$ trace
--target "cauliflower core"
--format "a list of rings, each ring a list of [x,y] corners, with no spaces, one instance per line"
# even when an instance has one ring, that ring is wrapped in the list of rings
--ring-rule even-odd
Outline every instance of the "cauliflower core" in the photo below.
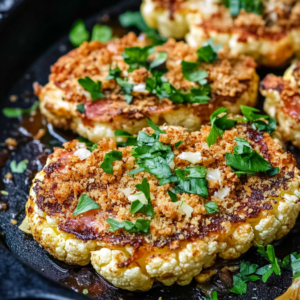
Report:
[[[287,234],[294,224],[300,208],[299,199],[299,171],[291,154],[284,153],[281,147],[266,133],[254,130],[250,124],[239,123],[236,127],[225,131],[222,138],[218,138],[216,143],[209,148],[205,140],[210,132],[210,126],[203,126],[200,131],[189,133],[180,127],[164,126],[166,133],[160,135],[160,142],[171,145],[175,156],[174,161],[174,168],[184,168],[190,166],[205,166],[207,170],[208,190],[208,200],[195,194],[177,193],[178,201],[183,201],[191,209],[190,217],[173,202],[166,191],[173,188],[174,182],[160,185],[156,177],[145,171],[139,172],[133,177],[127,173],[138,167],[131,153],[132,147],[117,148],[114,140],[105,139],[98,143],[98,148],[93,151],[90,156],[82,160],[75,154],[78,144],[77,139],[64,144],[65,149],[58,148],[49,156],[46,166],[35,178],[26,207],[29,225],[32,233],[37,242],[56,258],[71,264],[85,265],[91,262],[96,271],[114,286],[130,290],[149,290],[155,281],[159,281],[166,285],[170,285],[176,282],[181,285],[186,285],[205,268],[211,267],[217,256],[227,259],[235,259],[256,243],[264,245]],[[252,147],[274,166],[280,169],[278,174],[271,177],[266,175],[238,177],[225,162],[225,153],[232,152],[236,144],[235,137],[246,139]],[[143,213],[130,214],[130,196],[138,192],[135,185],[141,183],[145,177],[150,185],[151,202],[154,210],[155,219]],[[130,233],[122,229],[110,233],[106,218],[112,218],[120,222],[126,220],[135,223],[137,218],[151,220],[150,234]],[[82,194],[86,194],[101,207],[75,216],[72,215]],[[100,166],[106,153],[116,149],[122,152],[122,160],[113,161],[113,175],[105,173]],[[199,153],[200,160],[193,164],[182,158],[181,153]],[[208,215],[204,206],[208,202],[216,202],[220,212]],[[151,135],[155,130],[146,127],[145,132]],[[174,144],[180,141],[184,141],[177,150]]]
[[[182,38],[185,36],[187,42],[194,47],[201,47],[207,40],[212,39],[217,44],[221,44],[224,48],[228,49],[231,55],[238,55],[242,54],[251,56],[260,64],[270,66],[279,66],[285,64],[294,54],[298,55],[300,50],[300,5],[299,1],[293,1],[267,0],[263,1],[264,5],[264,12],[262,16],[242,10],[238,16],[232,17],[228,8],[223,5],[223,1],[219,0],[212,1],[200,0],[171,0],[144,0],[141,9],[143,15],[149,26],[157,28],[162,35],[168,37]]]
[[[57,127],[70,129],[96,143],[103,138],[115,138],[114,129],[123,129],[134,135],[148,124],[145,118],[150,118],[156,124],[166,124],[184,127],[191,131],[198,130],[203,123],[207,123],[212,112],[216,109],[223,106],[233,113],[239,113],[240,105],[255,106],[257,98],[258,83],[259,79],[255,71],[255,63],[252,58],[243,57],[230,60],[225,54],[220,54],[220,59],[212,64],[203,63],[199,68],[206,70],[211,88],[211,100],[206,104],[175,104],[167,98],[159,99],[156,95],[145,90],[146,78],[152,76],[144,67],[139,68],[130,73],[127,72],[128,66],[121,55],[125,48],[132,47],[143,47],[147,45],[147,40],[138,38],[131,33],[121,39],[116,39],[106,44],[96,41],[85,43],[58,60],[51,69],[50,81],[44,88],[35,83],[35,91],[40,100],[40,107],[42,114],[46,116],[48,122]],[[198,83],[186,80],[182,74],[181,61],[185,60],[195,62],[197,58],[196,49],[182,42],[175,43],[171,38],[165,45],[155,47],[155,53],[148,58],[154,60],[158,52],[166,52],[168,56],[166,63],[167,72],[164,76],[164,80],[169,82],[177,89],[182,89],[188,93],[191,88],[199,87]],[[119,67],[123,78],[127,78],[129,83],[134,84],[132,102],[128,105],[120,88],[115,79],[105,80],[109,73],[110,66],[114,68]],[[87,77],[95,81],[102,81],[101,87],[105,97],[96,101],[92,101],[89,93],[78,83],[78,79]],[[78,104],[84,104],[85,113],[80,113],[77,109]]]
[[[280,77],[270,74],[261,82],[260,91],[266,98],[264,105],[264,108],[266,112],[278,121],[282,138],[287,141],[291,141],[296,146],[300,147],[300,89],[299,91],[300,83],[300,62],[294,62],[291,66],[285,73],[284,77]]]

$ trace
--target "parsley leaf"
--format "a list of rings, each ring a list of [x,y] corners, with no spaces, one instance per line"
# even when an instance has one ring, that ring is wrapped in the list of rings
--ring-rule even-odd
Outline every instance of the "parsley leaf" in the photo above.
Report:
[[[109,74],[106,78],[106,80],[115,79],[119,78],[121,75],[121,71],[119,67],[117,66],[116,68],[112,69],[111,70],[111,65],[109,69]]]
[[[100,207],[96,202],[87,195],[86,194],[82,194],[79,199],[77,206],[73,212],[72,215],[76,216],[80,214],[84,213],[90,210],[97,209],[101,208]]]
[[[257,266],[256,264],[250,264],[250,262],[242,262],[240,266],[240,273],[237,274],[233,276],[233,281],[234,285],[232,289],[230,289],[230,291],[236,294],[246,294],[247,290],[247,282],[250,281],[255,281],[259,280],[259,277],[254,275],[250,275],[256,272]]]
[[[219,211],[217,204],[214,202],[209,202],[205,204],[205,208],[208,214],[212,214],[216,212],[220,212]]]
[[[225,130],[233,127],[236,125],[236,121],[231,119],[228,119],[227,109],[225,108],[220,108],[214,112],[210,117],[211,123],[211,129],[206,141],[209,147],[215,143],[218,137],[222,137]],[[220,117],[219,116],[220,114],[224,114]]]
[[[136,233],[142,232],[146,233],[150,233],[150,226],[151,220],[141,219],[137,219],[135,224],[130,221],[117,222],[119,221],[116,220],[111,218],[107,218],[106,221],[111,227],[107,229],[112,232],[113,232],[119,229],[124,229],[129,232]]]
[[[262,15],[264,10],[264,6],[262,1],[260,0],[223,0],[225,7],[229,8],[231,16],[237,16],[240,12],[241,9],[244,9],[246,12],[253,13],[260,15]]]
[[[201,62],[212,63],[217,60],[218,60],[218,56],[217,52],[223,47],[221,45],[215,46],[212,39],[210,39],[206,44],[197,50],[197,52],[198,60]]]
[[[163,64],[167,59],[167,53],[165,52],[159,52],[156,54],[156,58],[155,60],[151,62],[150,66],[150,70],[151,69],[155,68]]]
[[[195,103],[204,104],[208,103],[208,100],[211,100],[211,97],[209,96],[211,93],[211,86],[207,84],[206,84],[199,87],[194,88],[190,88],[190,92],[188,93],[181,93],[181,95],[183,98],[185,103],[189,103],[191,104]]]
[[[123,56],[125,63],[129,64],[128,72],[132,72],[132,71],[141,67],[149,68],[147,59],[150,54],[154,52],[154,47],[152,46],[146,46],[144,47],[135,47],[125,48],[123,53],[122,54],[122,58]]]
[[[133,201],[131,205],[130,213],[133,214],[137,212],[144,213],[154,218],[155,217],[153,207],[151,202],[150,193],[150,186],[146,178],[144,178],[141,184],[137,184],[136,187],[136,188],[144,194],[148,202],[148,204],[144,204],[142,203],[138,200]]]
[[[111,152],[106,153],[103,161],[100,166],[103,170],[105,172],[113,175],[113,161],[121,160],[122,158],[122,152],[114,150],[110,151]]]
[[[300,277],[300,257],[299,253],[298,255],[294,253],[292,254],[291,255],[291,267],[293,272],[293,276],[292,278],[294,279]]]
[[[217,292],[215,291],[214,290],[211,294],[212,297],[211,298],[203,297],[204,300],[218,300]]]
[[[120,78],[116,78],[117,82],[120,86],[123,92],[124,92],[124,96],[127,103],[130,104],[130,101],[131,103],[133,97],[132,94],[131,95],[134,85],[135,84],[127,83],[129,82],[125,80]]]
[[[27,164],[25,160],[21,161],[17,164],[15,160],[13,160],[12,162],[11,160],[10,167],[12,172],[15,173],[23,173],[27,168]]]
[[[204,70],[194,70],[200,65],[196,62],[183,61],[181,62],[182,70],[184,78],[190,81],[197,82],[201,85],[203,85],[207,84],[207,72]]]
[[[158,126],[155,124],[154,123],[151,119],[147,119],[148,124],[151,128],[155,130],[155,132],[162,133],[160,134],[164,134],[167,132],[165,131],[160,129],[159,126]]]
[[[177,202],[178,200],[178,198],[176,194],[169,190],[167,190],[167,192],[169,196],[170,197],[172,202]]]
[[[158,31],[153,28],[148,27],[148,26],[144,20],[140,12],[135,12],[127,11],[126,13],[122,14],[119,18],[120,22],[123,27],[136,26],[138,29],[146,34],[148,38],[152,39],[153,45],[160,45],[166,42],[167,39],[163,37],[158,34]]]
[[[33,105],[29,108],[25,109],[17,108],[4,108],[3,111],[2,111],[5,116],[10,118],[11,117],[21,117],[23,113],[24,114],[31,114],[31,113],[36,111],[36,110],[39,106],[39,102],[37,101],[33,103]]]
[[[137,138],[133,136],[129,133],[123,130],[119,129],[118,129],[114,131],[115,136],[126,138],[127,138],[127,140],[126,142],[122,142],[118,143],[118,146],[122,147],[131,146],[136,146],[137,144]]]
[[[84,105],[85,104],[81,104],[77,105],[77,111],[83,114],[87,113],[86,112]]]
[[[245,140],[241,138],[236,137],[237,146],[233,149],[234,153],[233,154],[229,153],[225,153],[226,159],[226,164],[230,166],[233,172],[234,172],[239,176],[243,174],[255,175],[259,172],[264,172],[269,175],[270,174],[276,175],[279,171],[279,168],[272,167],[270,163],[262,157],[262,156],[252,149],[251,145]]]
[[[89,37],[89,32],[86,30],[84,22],[81,20],[77,20],[73,26],[69,34],[69,38],[71,43],[76,47],[80,46],[84,41],[88,41]]]
[[[91,41],[95,41],[96,40],[104,43],[105,42],[109,41],[112,37],[112,30],[109,26],[96,24],[93,28],[91,39]]]
[[[257,130],[268,132],[270,134],[271,134],[275,131],[276,127],[276,120],[271,117],[266,115],[257,114],[255,113],[260,111],[258,109],[242,105],[240,107],[243,114],[247,121],[248,122],[252,122],[252,127]],[[267,122],[261,120],[259,119],[264,119],[269,121]]]
[[[184,141],[180,141],[175,143],[175,147],[177,150]]]
[[[78,83],[87,91],[89,92],[91,97],[92,101],[97,100],[106,96],[101,92],[101,83],[100,81],[94,82],[91,78],[87,77],[78,79]]]
[[[264,247],[260,245],[256,245],[258,246],[258,253],[272,264],[268,265],[267,265],[261,268],[256,271],[256,274],[260,275],[264,275],[262,277],[263,282],[266,282],[273,272],[277,275],[281,275],[281,272],[278,260],[275,255],[275,251],[273,246],[268,244],[267,248],[267,252]]]

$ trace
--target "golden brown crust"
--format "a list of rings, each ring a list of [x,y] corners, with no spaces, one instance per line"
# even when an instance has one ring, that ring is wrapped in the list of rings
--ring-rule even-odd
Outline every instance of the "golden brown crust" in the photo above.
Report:
[[[77,140],[65,144],[65,149],[56,148],[54,153],[50,155],[48,165],[44,168],[45,175],[43,180],[36,179],[33,189],[36,195],[35,201],[39,208],[49,216],[57,219],[59,230],[74,234],[78,239],[104,241],[115,245],[136,244],[144,244],[143,236],[129,234],[125,232],[112,234],[107,231],[109,225],[105,222],[108,217],[121,221],[126,220],[134,221],[138,218],[151,218],[139,213],[130,215],[130,202],[121,190],[130,187],[133,192],[137,191],[135,185],[141,182],[143,178],[147,178],[153,198],[152,203],[156,217],[151,222],[151,231],[150,244],[159,247],[166,245],[174,246],[175,241],[182,240],[192,241],[201,239],[210,234],[222,234],[225,225],[228,221],[233,226],[258,218],[262,211],[272,210],[288,189],[290,184],[299,173],[294,159],[291,154],[284,153],[281,147],[266,133],[256,131],[249,125],[241,124],[230,130],[226,130],[222,138],[218,138],[217,143],[208,148],[205,140],[210,130],[210,126],[204,126],[200,132],[187,133],[181,127],[168,127],[165,134],[161,135],[160,141],[172,145],[175,156],[175,167],[183,168],[191,164],[177,157],[181,152],[201,152],[202,160],[196,165],[203,165],[208,169],[219,169],[221,180],[213,180],[208,183],[209,196],[208,200],[193,194],[178,194],[178,198],[184,201],[193,208],[192,218],[187,218],[176,210],[167,193],[167,189],[172,188],[173,183],[160,186],[156,177],[146,172],[140,172],[132,178],[126,173],[138,167],[130,153],[131,147],[123,148],[117,148],[122,152],[123,160],[114,162],[114,175],[107,174],[99,167],[106,152],[117,149],[114,141],[110,140],[104,140],[98,143],[98,149],[94,150],[91,156],[83,161],[73,155]],[[280,168],[280,173],[272,177],[264,175],[238,178],[225,161],[225,152],[232,152],[236,144],[234,136],[245,138],[252,146],[258,152],[273,165]],[[71,216],[83,192],[87,194],[99,204],[101,209],[88,212],[78,216]],[[220,212],[212,215],[207,215],[204,206],[208,201],[215,201],[219,207]],[[229,193],[222,199],[214,193],[222,187],[229,187]],[[175,149],[174,143],[184,140],[179,149]],[[29,204],[27,214],[34,211]],[[152,129],[146,128],[145,132],[152,133]],[[33,205],[33,198],[29,202]]]

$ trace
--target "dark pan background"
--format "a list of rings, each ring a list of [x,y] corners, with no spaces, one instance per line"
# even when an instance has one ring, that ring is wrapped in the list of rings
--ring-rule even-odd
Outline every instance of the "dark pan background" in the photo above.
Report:
[[[10,171],[9,164],[11,160],[21,161],[28,158],[28,170],[23,174],[14,174],[14,180],[0,180],[0,189],[10,192],[8,196],[0,195],[0,201],[9,202],[9,209],[0,213],[0,299],[38,298],[51,299],[88,299],[80,292],[90,284],[97,293],[90,293],[98,299],[135,299],[156,300],[161,296],[163,300],[170,299],[203,299],[195,281],[184,287],[176,285],[168,288],[158,284],[148,292],[129,292],[114,288],[100,279],[89,266],[83,268],[70,266],[53,259],[29,236],[20,231],[17,226],[11,224],[10,219],[16,219],[19,225],[25,216],[24,209],[32,179],[43,166],[43,153],[50,154],[53,148],[72,136],[59,131],[49,132],[39,141],[34,141],[25,129],[29,127],[18,119],[7,119],[1,113],[0,118],[0,166],[1,178]],[[136,0],[116,1],[84,0],[32,0],[20,1],[15,2],[11,12],[4,14],[0,22],[0,109],[7,107],[29,107],[37,99],[33,94],[32,85],[35,80],[43,85],[47,82],[50,66],[62,55],[73,49],[68,40],[67,34],[73,22],[80,17],[86,20],[89,31],[95,23],[100,22],[104,14],[110,14],[110,25],[117,26],[118,15],[128,10],[139,10],[140,1]],[[219,300],[239,299],[248,300],[252,299],[267,300],[274,299],[283,293],[291,284],[291,271],[283,270],[281,276],[272,275],[266,284],[261,281],[248,284],[248,291],[246,295],[227,294]],[[290,234],[275,244],[276,255],[280,258],[300,249],[300,219]],[[267,263],[252,249],[242,258],[263,267]],[[3,141],[10,136],[18,140],[18,147],[14,152],[8,151]],[[35,132],[41,127],[41,121],[38,115],[30,127],[30,131]],[[287,150],[293,152],[298,160],[298,167],[300,160],[300,151],[289,144]],[[76,289],[79,294],[54,282],[66,283]],[[261,78],[273,70],[260,69],[259,74]],[[18,95],[18,101],[14,103],[9,101],[9,95]],[[115,27],[114,34],[126,33]],[[258,107],[262,108],[263,100],[260,96]],[[282,75],[283,69],[275,72]],[[46,128],[45,122],[42,126]]]

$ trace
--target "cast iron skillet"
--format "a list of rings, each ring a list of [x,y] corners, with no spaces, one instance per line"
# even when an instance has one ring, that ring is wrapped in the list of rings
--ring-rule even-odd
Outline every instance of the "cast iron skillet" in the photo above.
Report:
[[[10,171],[9,164],[12,159],[18,161],[28,159],[28,170],[23,174],[14,174],[14,181],[3,179],[0,183],[0,189],[10,192],[8,196],[1,196],[0,201],[10,204],[8,210],[0,212],[0,228],[3,234],[0,242],[0,299],[32,298],[57,299],[86,299],[81,292],[87,287],[90,296],[97,299],[160,299],[203,299],[201,292],[194,280],[190,285],[182,287],[177,285],[167,287],[157,284],[149,292],[128,292],[113,287],[100,278],[93,270],[91,266],[81,267],[67,265],[54,259],[33,240],[31,236],[25,234],[11,223],[11,219],[16,219],[19,225],[25,216],[24,209],[32,179],[43,166],[46,155],[52,152],[54,146],[58,146],[67,139],[75,138],[72,134],[54,130],[45,123],[38,113],[33,119],[8,119],[1,115],[0,120],[0,158],[1,178]],[[37,81],[41,84],[46,84],[49,73],[49,67],[62,55],[73,49],[67,38],[67,32],[74,21],[80,17],[85,18],[89,30],[96,23],[105,20],[102,15],[110,15],[109,25],[113,26],[115,35],[127,33],[118,26],[118,15],[128,10],[139,10],[139,0],[122,1],[76,0],[57,1],[53,0],[29,0],[18,1],[11,13],[0,23],[0,108],[7,107],[29,107],[37,99],[32,93],[32,82]],[[281,276],[272,275],[266,284],[261,281],[248,284],[248,291],[246,295],[227,294],[221,281],[217,274],[213,280],[214,288],[218,287],[221,291],[219,300],[236,299],[247,299],[271,300],[282,294],[291,284],[291,271],[283,270]],[[281,258],[300,249],[300,240],[299,236],[300,219],[293,230],[282,240],[274,244],[277,256]],[[256,249],[252,249],[240,259],[263,266],[267,263],[256,253]],[[7,137],[13,137],[18,140],[18,148],[11,151],[3,143]],[[41,127],[48,131],[40,141],[31,139]],[[287,150],[292,151],[300,163],[300,151],[289,144]],[[9,101],[9,95],[18,95],[18,101],[14,103]],[[270,70],[264,69],[258,71],[262,79]],[[80,293],[75,293],[55,282],[65,284]],[[263,99],[260,97],[258,107],[262,108]]]

